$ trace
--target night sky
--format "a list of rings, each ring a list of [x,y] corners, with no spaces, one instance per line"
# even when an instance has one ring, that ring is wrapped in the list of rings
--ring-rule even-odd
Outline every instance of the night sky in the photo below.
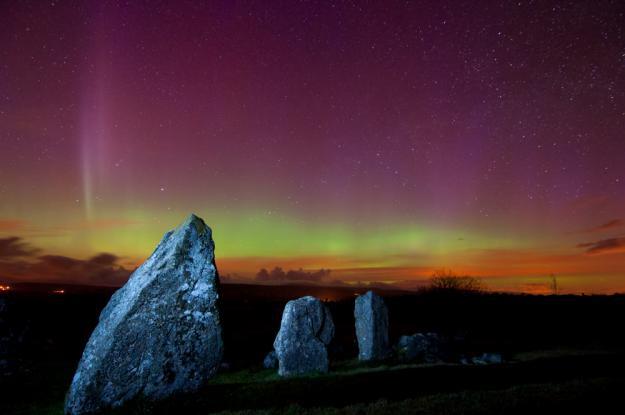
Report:
[[[496,1],[371,2],[181,1],[95,1],[1,2],[0,13],[0,281],[64,281],[105,284],[123,281],[125,273],[149,255],[164,233],[194,211],[214,229],[217,263],[225,280],[252,278],[260,268],[329,269],[328,281],[385,281],[401,286],[416,286],[438,268],[480,276],[490,289],[545,292],[552,272],[565,292],[625,292],[625,3],[618,1]]]

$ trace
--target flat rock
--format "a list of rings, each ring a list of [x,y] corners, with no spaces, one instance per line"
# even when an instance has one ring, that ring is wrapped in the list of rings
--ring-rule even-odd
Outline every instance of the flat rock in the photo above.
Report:
[[[288,376],[299,375],[314,372],[327,372],[329,365],[327,347],[334,335],[334,324],[328,308],[318,299],[310,296],[306,296],[295,300],[289,301],[286,305],[282,317],[280,329],[274,343],[274,347],[278,361],[278,372],[280,376]]]
[[[97,412],[112,407],[117,407],[134,398],[153,400],[164,398],[174,393],[195,391],[215,374],[219,367],[223,352],[222,332],[217,304],[219,279],[214,260],[214,246],[211,229],[198,217],[192,215],[174,231],[166,233],[154,252],[131,276],[126,284],[116,292],[102,312],[99,321],[86,346],[66,398],[65,409],[66,414],[83,414]]]
[[[388,357],[390,352],[388,332],[389,321],[388,318],[388,311],[383,299],[371,291],[370,291],[356,298],[354,311],[356,335],[359,349],[359,360],[364,361],[380,360]]]
[[[503,363],[503,359],[501,354],[497,353],[484,353],[480,356],[476,356],[471,359],[472,364],[480,365],[499,364]]]

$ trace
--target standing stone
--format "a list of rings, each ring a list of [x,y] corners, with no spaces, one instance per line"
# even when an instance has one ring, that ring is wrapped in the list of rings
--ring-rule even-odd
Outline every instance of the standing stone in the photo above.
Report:
[[[356,297],[354,312],[356,333],[359,350],[359,360],[364,361],[380,360],[388,357],[390,352],[388,332],[388,311],[383,299],[371,291]]]
[[[295,300],[289,301],[286,305],[282,317],[280,329],[274,343],[274,348],[278,359],[279,367],[278,372],[280,376],[287,376],[298,375],[313,372],[327,372],[329,364],[326,346],[330,343],[334,335],[334,324],[330,313],[326,306],[319,300],[309,295]]]
[[[174,393],[194,391],[217,372],[222,358],[223,347],[219,313],[217,305],[219,279],[214,260],[214,246],[211,229],[198,217],[191,215],[182,225],[166,234],[151,256],[131,276],[127,283],[115,293],[100,315],[99,323],[89,339],[67,395],[64,411],[68,414],[86,414],[117,406],[136,397],[152,400],[164,398]]]

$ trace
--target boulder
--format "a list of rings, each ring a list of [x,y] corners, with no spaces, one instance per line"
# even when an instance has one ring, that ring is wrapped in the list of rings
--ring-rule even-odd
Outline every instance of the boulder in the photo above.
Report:
[[[389,346],[388,327],[388,311],[383,299],[372,291],[368,291],[367,293],[356,298],[354,311],[355,321],[355,327],[359,350],[359,360],[363,361],[380,360],[388,357],[390,350]]]
[[[263,361],[263,367],[266,369],[274,369],[278,368],[278,359],[275,351],[270,351],[266,356]]]
[[[401,336],[396,347],[396,351],[399,358],[406,361],[415,361],[431,363],[441,360],[442,351],[441,350],[441,342],[439,336],[435,333],[418,333],[408,336]]]
[[[150,257],[131,275],[127,283],[115,293],[100,315],[99,321],[86,346],[66,398],[65,409],[66,414],[82,414],[96,412],[111,407],[117,407],[134,398],[153,400],[164,398],[174,393],[194,391],[207,381],[219,368],[223,352],[222,334],[218,304],[219,277],[214,260],[214,246],[211,229],[198,217],[191,215],[182,225],[166,234]]]
[[[503,363],[503,359],[501,354],[495,353],[484,353],[480,356],[476,356],[471,359],[472,364],[480,365],[499,364]]]
[[[274,347],[278,361],[278,372],[280,376],[288,376],[299,375],[314,372],[327,372],[329,365],[327,347],[334,335],[334,324],[330,313],[326,306],[319,300],[309,295],[295,300],[289,301],[286,305],[282,317],[280,329],[274,342]]]

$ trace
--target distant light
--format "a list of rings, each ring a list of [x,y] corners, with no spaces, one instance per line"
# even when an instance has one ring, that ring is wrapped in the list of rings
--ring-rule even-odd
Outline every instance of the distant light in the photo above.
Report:
[[[53,290],[52,293],[55,294],[64,294],[65,292],[65,290],[63,289],[59,289],[57,290]]]
[[[0,285],[0,292],[8,291],[12,289],[11,288],[9,285]]]

